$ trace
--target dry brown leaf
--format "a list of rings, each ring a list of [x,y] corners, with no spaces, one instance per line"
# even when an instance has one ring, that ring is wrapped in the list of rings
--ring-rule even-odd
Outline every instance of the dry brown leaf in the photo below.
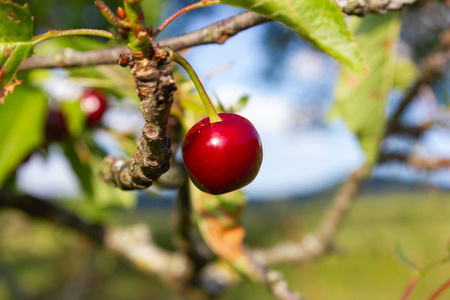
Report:
[[[246,256],[243,245],[243,241],[245,236],[245,232],[244,228],[240,226],[230,227],[226,227],[221,224],[218,220],[211,216],[204,217],[205,226],[207,227],[204,232],[204,236],[207,241],[207,243],[213,252],[224,259],[229,261],[232,263],[242,259],[242,257]]]
[[[16,86],[20,85],[24,81],[20,80],[18,80],[15,76],[9,83],[0,90],[0,104],[4,104],[5,103],[5,99],[9,93],[10,94],[13,93],[14,90]]]

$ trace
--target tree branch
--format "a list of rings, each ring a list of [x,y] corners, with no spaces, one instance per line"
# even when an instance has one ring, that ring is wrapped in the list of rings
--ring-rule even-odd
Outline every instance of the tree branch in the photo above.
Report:
[[[250,252],[250,257],[260,264],[264,266],[286,262],[305,262],[315,260],[321,257],[333,249],[333,241],[335,236],[352,204],[355,202],[358,191],[362,184],[367,178],[368,168],[364,166],[353,173],[342,185],[336,194],[332,203],[325,213],[322,221],[321,221],[315,234],[311,234],[306,236],[301,240],[297,242],[292,241],[281,243],[270,248],[260,249],[255,249]],[[207,287],[209,292],[215,292],[210,295],[218,295],[225,289],[237,283],[238,277],[228,268],[224,267],[224,265],[216,262],[212,262],[206,266],[198,276],[202,286]],[[266,270],[264,276],[266,285],[278,299],[304,299],[299,295],[292,292],[288,287],[282,276],[277,272]]]
[[[445,30],[440,34],[440,45],[438,49],[425,57],[422,61],[422,70],[421,74],[413,86],[402,99],[396,110],[388,122],[385,135],[387,136],[397,132],[401,132],[402,127],[401,122],[401,117],[419,92],[422,87],[429,84],[436,76],[442,73],[445,68],[446,64],[450,57],[450,31]]]
[[[184,285],[186,277],[189,277],[192,272],[192,267],[185,255],[169,252],[156,245],[152,239],[150,228],[143,224],[135,224],[127,227],[110,228],[106,230],[105,239],[103,246],[107,249],[123,257],[138,269],[150,274],[157,275],[166,281],[167,283],[178,291],[187,289]]]
[[[193,266],[193,271],[190,277],[186,278],[191,285],[198,285],[197,278],[204,267],[209,263],[215,260],[215,257],[200,237],[195,230],[195,225],[192,219],[192,212],[189,188],[189,178],[185,177],[184,183],[180,189],[176,201],[176,209],[173,216],[174,234],[174,243],[178,250],[185,254]]]
[[[255,26],[271,21],[270,19],[256,13],[249,11],[247,11],[217,22],[198,30],[178,36],[165,39],[154,43],[158,43],[162,46],[167,46],[174,50],[186,49],[195,46],[209,44],[224,44],[227,40],[240,32]]]
[[[162,47],[166,46],[176,51],[200,45],[211,44],[222,44],[230,38],[240,32],[252,27],[271,21],[271,20],[254,12],[248,11],[220,21],[198,30],[178,36],[160,40],[154,42]],[[87,66],[116,63],[120,54],[128,53],[129,49],[125,46],[107,49],[83,52],[70,49],[65,49],[54,54],[30,57],[20,63],[19,71],[41,68],[63,68]],[[363,15],[369,13],[376,13],[381,14],[385,13],[389,10],[400,10],[404,5],[416,3],[422,0],[335,0],[345,13],[356,15]]]
[[[334,0],[341,8],[344,13],[351,15],[356,15],[363,16],[369,13],[384,14],[392,10],[401,10],[404,6],[409,5],[420,2],[425,0]]]
[[[307,300],[296,292],[293,292],[289,287],[285,279],[280,272],[272,270],[267,270],[264,275],[265,275],[265,284],[276,298],[282,300]]]
[[[169,252],[156,245],[151,238],[151,233],[149,229],[146,225],[141,224],[125,227],[108,228],[102,225],[98,224],[87,223],[76,215],[57,206],[51,202],[27,195],[17,195],[11,192],[4,190],[0,190],[0,208],[12,208],[17,209],[31,216],[39,218],[59,226],[64,226],[76,230],[92,241],[117,254],[129,261],[139,269],[147,273],[160,276],[163,279],[170,285],[179,291],[187,288],[179,284],[187,282],[183,278],[191,276],[192,270],[191,266],[187,258],[183,255]]]
[[[370,174],[370,170],[367,166],[363,166],[352,173],[348,180],[343,184],[336,195],[332,205],[327,210],[319,226],[317,233],[318,238],[324,246],[330,246],[335,236],[342,224],[342,222],[345,218],[353,203],[360,188],[367,178],[367,175]]]
[[[355,200],[360,187],[367,177],[368,171],[367,167],[363,166],[355,171],[351,175],[341,186],[337,192],[331,204],[326,211],[322,220],[319,224],[316,233],[308,235],[298,242],[286,242],[267,249],[257,249],[252,252],[253,257],[262,264],[266,265],[284,262],[302,262],[314,260],[320,257],[332,249],[333,240],[345,217],[348,211]]]
[[[236,271],[220,261],[213,261],[207,265],[198,273],[197,280],[204,289],[208,291],[210,297],[216,297],[223,293],[224,290],[235,285],[241,280],[241,276]],[[262,277],[258,280],[263,283],[276,298],[282,300],[305,300],[305,298],[290,289],[283,275],[277,271],[272,270],[259,266],[254,267],[260,270],[252,270],[258,272],[257,277]]]
[[[379,160],[379,164],[394,161],[402,162],[418,170],[429,171],[427,172],[435,171],[442,168],[450,168],[450,158],[444,158],[428,159],[416,156],[417,155],[411,155],[403,153],[397,153],[382,153]]]
[[[163,48],[155,51],[151,48],[151,57],[136,58],[135,53],[122,56],[123,64],[128,65],[135,80],[140,101],[140,106],[145,122],[141,135],[137,142],[137,150],[134,156],[128,159],[122,157],[110,156],[104,158],[100,166],[100,177],[109,184],[124,190],[141,189],[147,188],[163,174],[169,170],[172,152],[170,139],[166,135],[166,130],[173,101],[173,94],[176,89],[175,81],[172,76],[172,70],[166,63],[168,53]]]
[[[150,229],[145,224],[137,224],[126,227],[109,228],[98,224],[87,223],[74,214],[55,205],[51,202],[27,195],[17,195],[8,191],[0,190],[0,208],[14,208],[26,213],[32,217],[36,217],[57,225],[72,228],[106,249],[122,257],[140,270],[146,273],[158,276],[178,292],[198,297],[200,295],[218,295],[235,283],[240,278],[232,269],[220,262],[212,261],[207,266],[204,261],[195,267],[193,257],[189,257],[185,254],[175,253],[165,250],[155,244],[152,238]],[[265,276],[266,284],[279,299],[287,299],[298,300],[303,299],[290,291],[281,275],[277,272],[269,271]]]
[[[245,12],[220,21],[201,29],[175,37],[174,37],[153,42],[162,47],[166,46],[176,51],[200,45],[209,44],[222,44],[231,37],[244,30],[271,20],[253,12]],[[83,52],[70,49],[65,49],[60,52],[54,54],[30,57],[20,63],[19,71],[29,70],[39,68],[61,68],[76,67],[116,63],[120,55],[129,52],[127,46]]]
[[[427,122],[417,126],[411,126],[400,124],[397,125],[390,130],[386,132],[386,137],[393,135],[409,136],[415,139],[417,139],[421,137],[424,133],[432,127],[434,123],[432,122]]]
[[[181,189],[185,183],[188,178],[185,168],[182,162],[178,161],[173,154],[170,159],[170,169],[166,173],[162,174],[157,181],[157,184],[163,188],[170,189]],[[182,124],[179,119],[179,118],[175,116],[174,109],[177,111],[182,109],[177,101],[172,104],[171,114],[168,120],[166,132],[167,137],[171,140],[171,147],[172,153],[176,153],[181,145],[182,139]]]
[[[74,229],[99,244],[103,243],[105,234],[105,230],[100,224],[90,224],[85,222],[76,215],[68,212],[52,204],[51,202],[43,200],[27,195],[18,196],[11,192],[4,190],[0,190],[0,208],[7,207],[18,209],[34,217],[40,218],[55,224],[58,225],[62,225]]]

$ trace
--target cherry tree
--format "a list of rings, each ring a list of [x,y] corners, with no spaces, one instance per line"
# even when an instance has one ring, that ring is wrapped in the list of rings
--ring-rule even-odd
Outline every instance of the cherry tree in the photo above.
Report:
[[[426,159],[414,153],[390,151],[389,144],[393,139],[410,135],[417,142],[428,129],[446,124],[445,113],[423,123],[411,125],[403,123],[403,116],[420,92],[443,74],[449,57],[450,33],[444,30],[436,33],[436,43],[431,50],[418,56],[415,61],[397,52],[402,19],[401,10],[408,6],[427,5],[428,1],[406,0],[366,0],[362,1],[330,0],[241,0],[204,0],[187,6],[173,14],[158,27],[145,23],[144,0],[127,0],[114,12],[103,1],[94,1],[98,11],[114,28],[109,31],[90,28],[85,29],[51,30],[34,36],[33,13],[26,4],[20,5],[10,0],[0,0],[0,109],[0,207],[11,207],[58,225],[70,227],[102,247],[122,257],[146,273],[158,276],[171,288],[185,295],[212,297],[220,295],[241,280],[251,280],[266,286],[277,299],[304,299],[300,292],[290,288],[281,273],[270,268],[273,264],[312,261],[335,252],[335,238],[363,183],[372,177],[374,167],[396,160],[417,169],[431,171],[450,166],[447,158]],[[317,225],[317,229],[296,240],[288,241],[261,250],[244,245],[245,229],[241,224],[241,215],[246,203],[245,194],[240,190],[256,177],[263,159],[263,148],[257,130],[250,121],[234,113],[246,102],[245,96],[234,108],[214,107],[195,70],[183,56],[183,50],[210,43],[222,44],[235,35],[258,25],[275,21],[285,25],[318,50],[332,57],[342,65],[330,114],[344,121],[351,132],[355,134],[366,157],[365,163],[343,182]],[[174,236],[176,251],[168,251],[153,241],[150,229],[144,224],[116,227],[86,221],[80,215],[53,202],[16,192],[14,180],[17,167],[34,151],[43,151],[58,143],[81,184],[85,200],[112,208],[131,206],[135,195],[132,190],[145,190],[152,186],[179,191],[176,202]],[[101,118],[113,101],[108,96],[137,99],[145,124],[139,137],[110,128],[102,128],[115,137],[128,157],[108,155],[93,137],[92,130],[102,127]],[[218,4],[236,6],[248,10],[198,30],[162,39],[158,36],[176,18],[195,9]],[[64,68],[70,74],[91,84],[77,101],[55,104],[48,100],[41,84],[42,69]],[[66,36],[93,36],[107,41],[103,42],[93,39],[81,46],[69,42],[64,46],[53,41]],[[393,89],[403,95],[391,113],[387,114],[388,98]],[[418,279],[414,277],[403,295],[406,300]],[[190,81],[179,71],[174,71],[175,64],[186,71]],[[182,148],[183,161],[173,155]],[[439,296],[445,289],[444,285],[435,295]]]

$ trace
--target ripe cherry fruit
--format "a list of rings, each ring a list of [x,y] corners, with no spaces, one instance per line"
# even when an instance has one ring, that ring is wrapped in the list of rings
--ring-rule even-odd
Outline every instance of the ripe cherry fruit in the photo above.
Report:
[[[61,110],[50,109],[47,113],[46,119],[45,130],[45,139],[47,144],[56,141],[60,141],[70,136],[70,134],[67,125],[66,118]]]
[[[209,117],[202,120],[194,125],[187,133],[182,146],[182,155],[187,172],[194,184],[201,190],[207,193],[218,195],[233,191],[250,184],[258,174],[262,161],[263,154],[260,136],[250,121],[236,114],[217,114],[200,80],[190,64],[180,55],[169,48],[165,48],[171,61],[176,62],[186,70],[198,91],[203,104]]]
[[[105,99],[104,95],[97,91],[93,90],[85,91],[80,100],[81,109],[85,113],[86,117],[86,122],[90,125],[95,125],[99,123],[103,115],[107,108],[107,103]]]
[[[185,166],[190,177],[194,184],[201,190],[207,193],[218,195],[233,191],[246,186],[254,180],[258,173],[262,162],[263,154],[260,136],[251,122],[239,115],[227,113],[219,114],[221,121],[211,123],[210,118],[206,118],[195,124],[186,135],[182,147],[182,154]]]

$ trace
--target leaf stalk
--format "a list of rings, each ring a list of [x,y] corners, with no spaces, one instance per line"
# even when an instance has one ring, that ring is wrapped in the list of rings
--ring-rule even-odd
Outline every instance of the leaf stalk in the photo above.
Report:
[[[218,4],[220,4],[220,1],[216,0],[202,0],[202,1],[195,3],[181,9],[172,15],[163,22],[154,32],[152,38],[155,39],[163,29],[167,27],[170,23],[178,17],[187,12],[201,7],[213,5]]]

